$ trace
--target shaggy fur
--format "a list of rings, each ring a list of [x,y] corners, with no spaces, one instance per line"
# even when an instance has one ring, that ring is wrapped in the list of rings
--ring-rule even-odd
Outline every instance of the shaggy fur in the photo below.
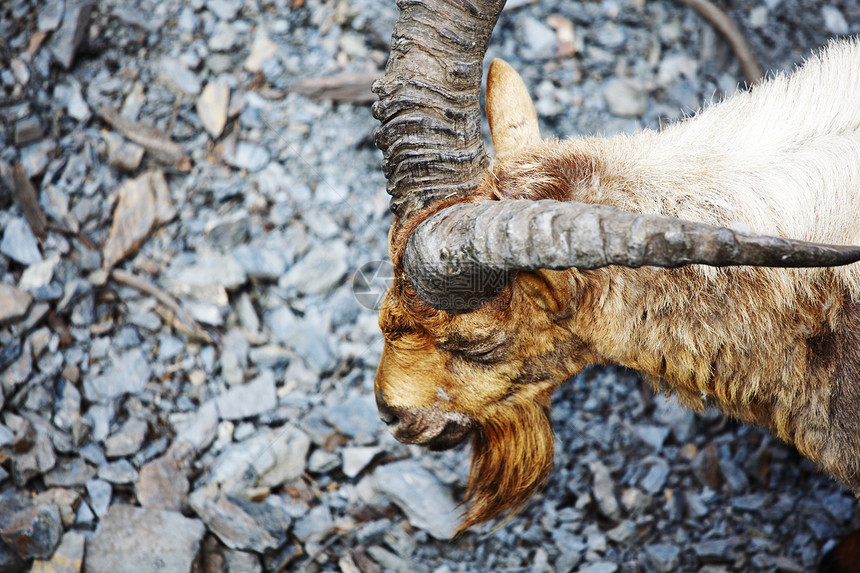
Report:
[[[467,498],[471,502],[463,528],[517,509],[545,478],[552,461],[552,434],[547,415],[551,391],[590,363],[617,363],[642,371],[656,388],[675,394],[693,410],[712,404],[743,421],[764,426],[860,495],[860,265],[817,269],[712,268],[695,266],[677,269],[611,267],[590,271],[521,273],[494,303],[468,314],[452,315],[428,307],[415,294],[399,267],[404,242],[420,217],[392,228],[390,250],[399,275],[379,317],[386,341],[376,385],[378,394],[390,406],[425,412],[429,421],[436,412],[457,412],[474,426],[473,459]],[[790,76],[780,76],[664,130],[628,136],[538,142],[524,150],[498,158],[471,201],[512,198],[556,199],[608,204],[631,212],[658,213],[755,232],[826,243],[860,244],[860,42],[835,43]],[[431,445],[434,437],[425,431],[421,442]]]

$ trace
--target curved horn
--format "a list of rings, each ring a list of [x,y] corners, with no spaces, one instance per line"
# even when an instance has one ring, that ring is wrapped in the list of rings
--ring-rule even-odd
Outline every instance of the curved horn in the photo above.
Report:
[[[415,212],[452,197],[469,195],[475,189],[488,164],[481,136],[481,113],[479,102],[483,58],[494,26],[506,0],[397,0],[400,14],[395,26],[385,76],[373,84],[373,91],[381,98],[373,106],[373,116],[383,123],[375,132],[375,143],[384,153],[382,166],[388,181],[392,212],[403,221]]]
[[[740,233],[729,229],[665,216],[629,213],[609,206],[547,200],[504,200],[451,206],[434,215],[417,227],[408,240],[404,257],[404,268],[418,295],[434,308],[455,312],[469,311],[492,299],[507,283],[512,272],[522,270],[581,268],[592,269],[610,265],[676,267],[692,264],[723,266],[815,267],[844,265],[860,260],[860,247],[833,246],[781,238]]]

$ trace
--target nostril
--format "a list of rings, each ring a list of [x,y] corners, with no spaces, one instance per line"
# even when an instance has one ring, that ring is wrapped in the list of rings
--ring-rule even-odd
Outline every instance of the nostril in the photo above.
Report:
[[[376,392],[376,401],[380,418],[386,425],[390,426],[394,424],[398,421],[398,417],[394,412],[392,408],[386,404],[382,396],[381,390]]]

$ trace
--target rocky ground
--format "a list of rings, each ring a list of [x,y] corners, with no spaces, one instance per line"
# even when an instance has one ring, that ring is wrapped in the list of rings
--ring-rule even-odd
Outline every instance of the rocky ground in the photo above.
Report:
[[[5,0],[0,9],[0,571],[332,571],[351,572],[616,571],[805,571],[845,532],[860,525],[853,499],[782,443],[712,412],[696,416],[650,393],[634,373],[612,368],[590,369],[563,387],[554,401],[557,465],[546,488],[509,522],[449,541],[468,470],[468,450],[434,454],[394,442],[377,418],[371,387],[382,344],[373,307],[383,277],[389,216],[367,87],[384,63],[395,14],[394,2],[373,0]],[[568,135],[627,132],[673,120],[735,90],[740,70],[721,38],[693,12],[670,0],[510,1],[489,50],[519,68],[534,95],[545,134]],[[730,0],[726,6],[768,71],[788,70],[832,37],[860,32],[858,0]],[[370,281],[356,294],[353,278],[358,270]]]

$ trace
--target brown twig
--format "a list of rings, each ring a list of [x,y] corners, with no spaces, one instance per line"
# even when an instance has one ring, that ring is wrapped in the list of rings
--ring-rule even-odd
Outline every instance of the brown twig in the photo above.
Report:
[[[677,0],[681,3],[693,9],[713,26],[717,31],[723,35],[732,48],[740,64],[748,84],[752,85],[758,83],[763,77],[762,70],[746,40],[735,23],[719,8],[709,0]]]
[[[34,234],[38,237],[43,239],[46,235],[47,225],[47,218],[40,205],[37,191],[31,182],[22,164],[17,162],[13,169],[12,177],[13,187],[12,191],[14,200]]]
[[[174,298],[159,287],[143,278],[132,273],[121,269],[112,269],[110,272],[110,277],[117,282],[150,295],[176,315],[194,334],[208,338],[203,329]]]
[[[142,146],[156,159],[168,165],[172,165],[183,171],[189,171],[191,167],[191,162],[187,153],[180,145],[173,141],[166,135],[154,127],[129,120],[121,115],[118,110],[108,107],[103,107],[98,110],[99,116],[129,140]]]

